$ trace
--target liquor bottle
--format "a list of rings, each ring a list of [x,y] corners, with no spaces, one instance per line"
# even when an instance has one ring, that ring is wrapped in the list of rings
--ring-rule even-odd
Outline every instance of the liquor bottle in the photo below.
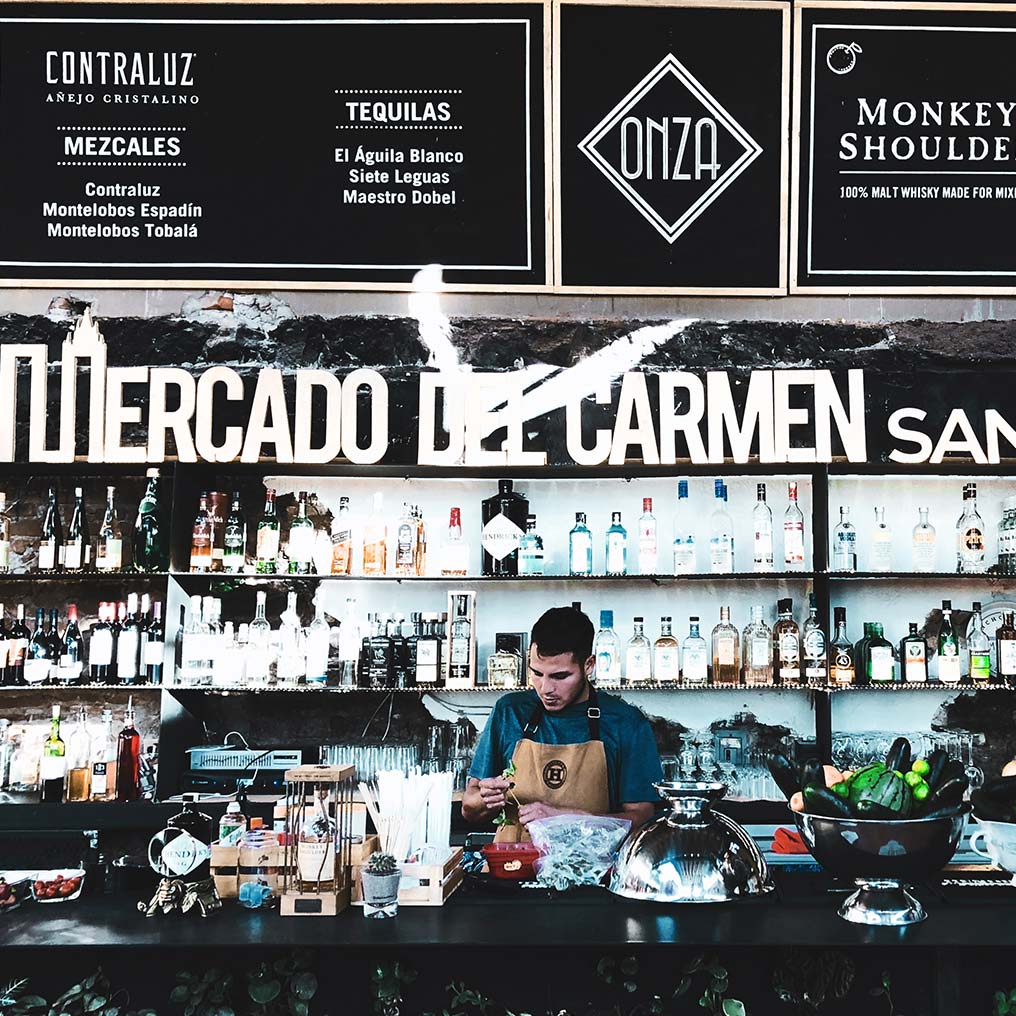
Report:
[[[649,682],[652,678],[651,661],[651,647],[649,641],[644,634],[644,617],[634,617],[633,622],[633,634],[625,648],[625,662],[623,680],[626,685],[631,685]]]
[[[427,576],[427,528],[423,516],[422,509],[418,506],[413,506],[413,517],[415,525],[416,540],[415,545],[415,575],[419,577]]]
[[[459,507],[452,507],[450,511],[447,537],[441,549],[440,575],[445,576],[464,576],[468,573],[469,561],[469,543],[463,539],[461,519],[461,511]]]
[[[367,643],[367,673],[368,687],[375,689],[386,689],[394,686],[395,670],[395,647],[388,633],[385,619],[379,615],[374,617]]]
[[[403,502],[401,515],[396,531],[394,573],[401,576],[413,576],[415,568],[416,529],[410,506],[407,502]]]
[[[195,573],[206,573],[211,570],[212,562],[212,523],[209,515],[208,492],[202,491],[199,498],[199,505],[192,529],[189,569]]]
[[[24,679],[29,685],[36,686],[50,683],[57,660],[56,655],[44,622],[44,611],[41,607],[36,610],[35,628],[27,648],[24,669]]]
[[[1013,612],[1004,612],[1003,617],[1003,622],[996,632],[996,654],[998,677],[1001,681],[1012,684],[1016,681],[1016,629]]]
[[[689,621],[689,634],[684,640],[681,646],[682,665],[681,681],[682,685],[692,687],[705,687],[708,683],[708,647],[705,639],[700,636],[700,620],[698,616],[690,616]]]
[[[689,521],[686,517],[688,514],[687,507],[684,503],[688,497],[688,480],[678,480],[678,497],[673,526],[673,571],[675,575],[695,573],[697,566],[694,533]]]
[[[544,541],[537,531],[535,515],[531,514],[527,516],[526,533],[521,542],[519,553],[519,575],[535,575],[542,576],[544,572]]]
[[[575,519],[575,525],[569,533],[569,575],[574,576],[590,576],[592,572],[592,537],[586,523],[586,514],[582,512],[576,512]]]
[[[12,646],[8,655],[8,667],[10,671],[9,683],[13,685],[22,686],[27,683],[24,676],[24,670],[31,633],[25,621],[25,609],[23,604],[18,604],[15,619],[10,630],[10,635]]]
[[[621,522],[621,512],[612,512],[611,525],[606,532],[605,545],[605,574],[615,576],[624,576],[627,572],[627,532]]]
[[[152,606],[152,616],[143,629],[141,652],[142,678],[145,683],[157,685],[162,683],[162,677],[165,655],[165,637],[161,602],[156,601]]]
[[[120,802],[135,801],[140,797],[140,776],[141,742],[140,736],[135,727],[135,715],[131,696],[125,715],[125,724],[118,737],[116,759],[116,800]]]
[[[7,625],[4,605],[0,602],[0,686],[8,686],[14,683],[11,664],[11,656],[15,648],[14,642],[10,629]],[[0,789],[4,789],[2,783],[0,783]]]
[[[917,623],[909,622],[909,634],[901,640],[900,649],[900,657],[903,683],[918,683],[925,684],[928,680],[927,657],[927,649],[924,636],[919,633]]]
[[[134,684],[138,682],[141,641],[141,618],[137,593],[132,592],[128,596],[126,614],[116,645],[116,678],[118,684]]]
[[[387,572],[387,527],[383,512],[383,496],[379,491],[373,494],[372,511],[364,528],[362,567],[362,574],[366,576],[384,576]]]
[[[524,495],[514,492],[512,480],[498,480],[498,493],[482,501],[481,506],[482,532],[482,574],[486,576],[514,576],[518,574],[518,550],[525,531],[526,519],[529,513],[529,504]]]
[[[643,498],[643,513],[639,520],[638,531],[638,557],[640,574],[649,575],[657,574],[658,568],[658,530],[657,521],[652,512],[652,498]]]
[[[832,561],[832,571],[857,572],[857,549],[856,530],[849,518],[851,509],[847,506],[840,506],[840,520],[833,532]]]
[[[854,645],[854,684],[859,685],[868,685],[870,670],[868,655],[869,646],[874,633],[872,622],[864,622],[862,638]]]
[[[297,514],[290,526],[288,550],[289,563],[288,568],[289,574],[314,574],[315,526],[308,516],[307,492],[301,490],[298,495]]]
[[[964,486],[963,499],[963,510],[956,526],[957,550],[957,573],[984,573],[986,569],[983,521],[977,510],[976,497],[976,483],[971,483]]]
[[[280,543],[280,527],[275,500],[276,492],[273,488],[267,488],[265,506],[256,531],[255,569],[258,574],[273,574],[277,572]]]
[[[332,523],[332,559],[331,574],[348,575],[352,574],[353,554],[353,543],[350,504],[350,498],[343,495],[340,499],[338,512]]]
[[[158,863],[160,872],[169,877],[191,885],[210,879],[211,842],[213,837],[212,820],[208,815],[198,811],[195,805],[196,795],[183,794],[183,811],[167,819],[167,829],[179,830],[173,838],[167,838],[160,851],[153,852],[153,861]]]
[[[81,705],[78,709],[76,725],[67,740],[67,772],[66,801],[71,802],[87,801],[90,796],[91,768],[90,759],[90,740],[87,727],[87,715],[85,707]]]
[[[271,628],[266,616],[266,592],[259,590],[256,594],[256,607],[255,614],[248,627],[248,645],[246,670],[249,682],[254,685],[263,685],[268,682],[270,666]]]
[[[421,622],[421,634],[416,643],[416,668],[414,678],[415,685],[421,687],[439,688],[444,686],[442,640],[438,630],[439,616],[434,613],[424,613]]]
[[[872,634],[869,640],[866,654],[868,683],[878,685],[892,684],[895,679],[894,653],[892,643],[885,638],[882,624],[875,621],[872,625]]]
[[[809,595],[809,615],[805,622],[801,636],[804,667],[804,678],[809,683],[826,684],[829,678],[826,636],[818,617],[818,613],[814,593]]]
[[[500,689],[515,689],[523,686],[524,665],[517,641],[509,633],[495,633],[495,652],[487,660],[487,683],[489,687]]]
[[[345,612],[339,626],[338,645],[340,668],[337,683],[338,687],[356,687],[358,683],[358,660],[361,643],[360,621],[355,597],[346,597]],[[418,635],[422,633],[422,616]]]
[[[78,571],[89,568],[91,564],[91,544],[88,530],[87,517],[83,496],[83,491],[82,487],[75,487],[75,502],[69,526],[64,552],[64,568],[69,571]]]
[[[710,560],[711,572],[715,574],[726,574],[734,571],[734,548],[733,523],[726,506],[725,487],[722,480],[716,479],[714,485],[715,506],[710,518]]]
[[[681,677],[680,654],[680,645],[672,633],[672,616],[662,616],[661,621],[661,634],[653,644],[652,665],[652,672],[657,682],[679,682]]]
[[[67,611],[67,624],[60,645],[57,669],[57,680],[64,685],[83,683],[84,648],[84,640],[79,627],[77,606],[69,603]]]
[[[126,604],[124,601],[119,601],[116,605],[115,613],[112,618],[113,650],[113,665],[111,668],[110,677],[111,681],[116,682],[116,667],[117,653],[120,635],[127,617]]]
[[[111,611],[113,605],[104,601],[99,604],[97,622],[91,626],[88,649],[89,679],[91,683],[110,683],[114,650]]]
[[[958,636],[955,631],[951,619],[952,609],[950,600],[942,600],[942,619],[938,639],[938,678],[940,682],[948,684],[956,684],[960,682],[962,675]]]
[[[206,678],[211,672],[211,662],[208,641],[208,632],[202,620],[202,602],[200,594],[191,595],[187,622],[183,635],[181,667],[180,679],[187,685],[200,686],[206,683]],[[266,647],[265,660],[268,656]],[[265,594],[258,592],[259,597]]]
[[[64,555],[63,534],[58,505],[56,488],[50,487],[48,493],[48,502],[43,521],[38,552],[38,566],[40,571],[56,571],[62,568]]]
[[[306,676],[306,659],[302,625],[297,610],[297,595],[294,590],[287,593],[287,608],[280,616],[280,625],[277,633],[278,649],[276,656],[276,680],[279,685],[294,686]]]
[[[7,514],[6,493],[0,493],[0,574],[10,572],[10,520]]]
[[[246,565],[247,526],[241,503],[239,491],[234,491],[232,495],[230,511],[223,534],[223,570],[228,573],[237,574],[243,572]]]
[[[757,502],[753,512],[754,547],[753,562],[754,572],[772,572],[774,567],[773,534],[773,525],[772,512],[766,502],[766,483],[758,483],[757,488]]]
[[[739,685],[741,678],[740,655],[740,636],[738,630],[730,621],[730,606],[720,606],[720,621],[713,629],[711,635],[712,674],[711,681],[712,685]]]
[[[90,799],[94,801],[109,800],[115,798],[116,742],[113,732],[113,715],[111,709],[103,709],[102,714],[102,733],[94,739],[91,748],[91,774]]]
[[[847,686],[854,683],[855,675],[855,668],[854,647],[847,636],[846,617],[846,607],[835,607],[834,612],[835,633],[830,645],[830,676],[832,684],[838,686]]]
[[[66,746],[60,735],[60,705],[55,703],[52,707],[51,731],[43,747],[39,776],[41,803],[59,803],[63,802],[66,773]]]
[[[919,520],[912,531],[912,567],[915,572],[932,572],[936,570],[937,556],[936,529],[928,522],[929,508],[918,508]]]
[[[475,685],[475,678],[473,662],[473,624],[469,608],[469,597],[460,594],[454,596],[453,615],[450,628],[450,638],[448,680],[454,682],[460,687],[465,684]]]
[[[773,685],[773,656],[772,631],[766,623],[764,606],[758,605],[751,607],[750,621],[742,636],[742,659],[745,685],[758,687]]]
[[[149,573],[168,571],[169,557],[169,534],[164,526],[159,494],[160,474],[156,467],[146,470],[147,483],[145,493],[140,501],[134,527],[133,555],[134,559],[134,566],[137,571]]]
[[[331,630],[325,618],[323,598],[317,598],[315,605],[315,617],[307,629],[305,642],[306,654],[305,680],[308,685],[323,686],[327,683]]]
[[[773,628],[773,670],[775,682],[784,685],[796,685],[801,683],[802,674],[801,643],[800,629],[793,617],[791,598],[783,598],[778,601],[778,619]]]
[[[967,651],[969,655],[969,677],[975,683],[988,683],[991,678],[990,641],[983,629],[983,624],[981,614],[981,602],[975,601],[972,606],[972,616],[967,633]]]
[[[614,617],[612,610],[600,610],[600,626],[594,640],[593,653],[595,658],[594,679],[599,688],[620,688],[622,679],[622,665],[620,640],[613,629]]]
[[[798,503],[798,485],[796,481],[788,481],[788,497],[789,501],[784,518],[784,562],[786,570],[794,571],[803,569],[805,560],[804,529],[804,517]]]
[[[883,573],[892,571],[893,563],[892,530],[885,521],[885,508],[877,505],[874,509],[875,520],[870,538],[870,571]]]
[[[96,553],[96,568],[100,571],[120,571],[123,567],[123,548],[121,526],[116,514],[115,503],[115,486],[107,486],[106,506],[98,534]]]

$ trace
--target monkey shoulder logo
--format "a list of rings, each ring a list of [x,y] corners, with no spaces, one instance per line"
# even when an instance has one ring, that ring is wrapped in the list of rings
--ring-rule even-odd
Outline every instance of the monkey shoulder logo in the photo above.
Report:
[[[555,759],[548,762],[543,769],[543,781],[548,788],[553,790],[560,789],[566,783],[568,770],[567,767],[563,761]]]
[[[673,54],[666,55],[590,132],[577,147],[671,245],[699,217],[746,168],[762,154],[762,148]]]

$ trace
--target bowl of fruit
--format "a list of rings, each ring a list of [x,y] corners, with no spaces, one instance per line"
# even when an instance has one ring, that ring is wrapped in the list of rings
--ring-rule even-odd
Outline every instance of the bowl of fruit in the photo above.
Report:
[[[81,892],[85,873],[84,869],[63,869],[42,871],[37,872],[32,883],[32,895],[36,903],[67,902],[78,898]]]
[[[896,739],[884,761],[874,761],[854,771],[841,772],[812,759],[798,772],[787,759],[777,755],[769,765],[775,779],[787,796],[803,842],[815,859],[834,876],[853,881],[857,889],[840,908],[839,915],[850,922],[884,926],[900,926],[924,920],[928,914],[906,886],[929,877],[949,862],[962,836],[968,808],[963,799],[969,783],[962,763],[938,749],[926,759],[912,759],[910,743],[904,738]]]

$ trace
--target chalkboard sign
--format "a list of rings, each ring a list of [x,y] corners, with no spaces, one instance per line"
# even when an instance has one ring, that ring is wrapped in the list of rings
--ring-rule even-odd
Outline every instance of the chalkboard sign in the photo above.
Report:
[[[545,89],[545,16],[542,2],[323,5],[168,5],[0,4],[0,285],[63,279],[113,285],[187,282],[315,284],[330,288],[409,285],[418,268],[439,263],[449,283],[500,289],[548,284]]]
[[[999,5],[984,7],[882,3],[869,6],[805,3],[796,11],[795,210],[793,291],[804,292],[1014,292],[1016,282],[1016,92],[1011,71],[1016,64],[1016,7]]]
[[[789,5],[771,2],[618,3],[564,2],[556,9],[555,44],[557,224],[557,278],[569,290],[687,293],[780,293],[786,290],[787,148],[789,92]]]

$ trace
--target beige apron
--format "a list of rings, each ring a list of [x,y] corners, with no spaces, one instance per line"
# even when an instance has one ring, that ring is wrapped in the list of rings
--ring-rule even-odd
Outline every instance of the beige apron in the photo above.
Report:
[[[512,761],[515,767],[514,786],[508,793],[506,814],[513,824],[499,826],[494,842],[530,842],[530,837],[518,820],[518,806],[539,801],[562,809],[605,815],[609,810],[608,772],[605,752],[599,730],[600,712],[595,688],[591,685],[587,705],[590,733],[590,741],[574,744],[542,744],[532,740],[545,714],[542,703],[538,704],[513,752]]]

